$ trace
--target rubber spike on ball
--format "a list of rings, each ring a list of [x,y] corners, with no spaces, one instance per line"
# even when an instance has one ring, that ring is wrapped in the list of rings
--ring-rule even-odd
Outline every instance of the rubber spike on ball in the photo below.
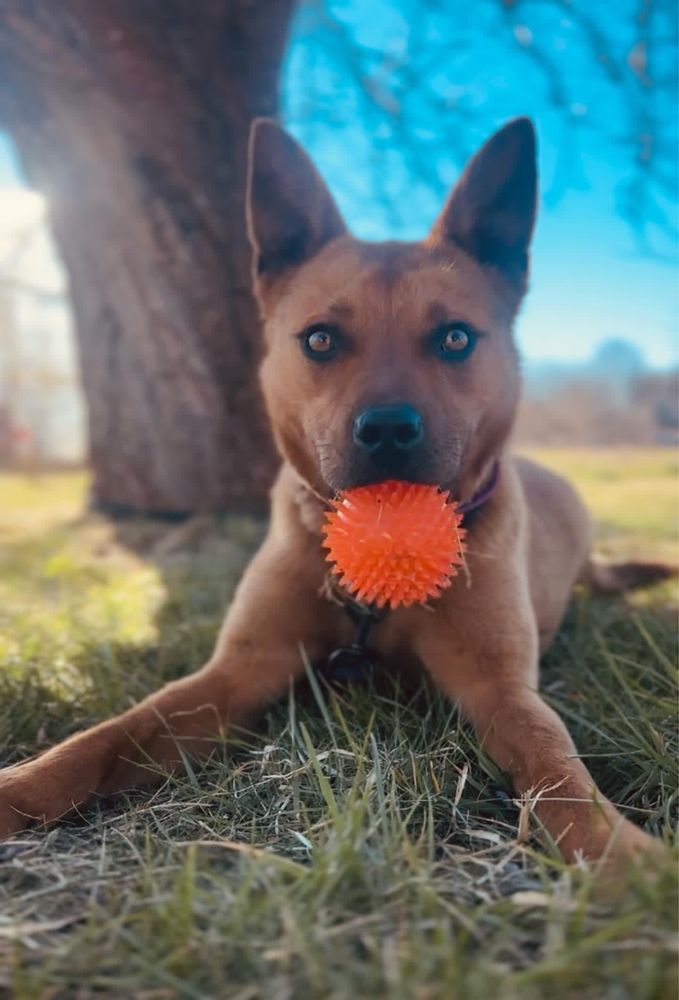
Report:
[[[332,572],[339,576],[340,582],[357,601],[379,607],[407,607],[439,596],[442,590],[449,586],[463,560],[465,530],[461,527],[462,517],[448,493],[434,486],[390,480],[377,484],[359,487],[342,493],[333,501],[323,529],[328,562],[333,563]]]

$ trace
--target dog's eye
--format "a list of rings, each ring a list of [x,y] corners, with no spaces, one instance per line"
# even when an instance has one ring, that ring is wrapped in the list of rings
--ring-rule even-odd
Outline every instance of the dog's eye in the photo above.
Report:
[[[301,336],[301,341],[304,352],[308,357],[316,361],[327,361],[335,355],[338,346],[337,337],[331,330],[321,327],[304,332]]]
[[[437,335],[437,349],[440,356],[447,361],[462,361],[470,355],[476,346],[476,336],[472,330],[459,325],[451,325],[440,330]]]

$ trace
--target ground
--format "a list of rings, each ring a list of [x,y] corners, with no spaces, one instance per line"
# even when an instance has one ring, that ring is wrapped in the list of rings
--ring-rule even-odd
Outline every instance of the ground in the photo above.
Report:
[[[517,840],[518,812],[505,781],[442,699],[424,691],[413,701],[359,687],[333,695],[318,684],[273,712],[233,755],[221,750],[205,769],[169,779],[160,791],[96,806],[72,823],[24,834],[0,848],[0,993],[19,999],[68,997],[221,998],[383,997],[394,998],[659,998],[676,996],[676,864],[673,856],[653,875],[633,870],[605,887],[589,872],[565,868],[539,831],[527,843]],[[198,666],[207,654],[243,562],[262,529],[244,518],[219,524],[201,521],[170,531],[128,524],[115,534],[104,522],[81,517],[87,477],[76,473],[36,478],[0,477],[0,762],[15,762],[144,695],[162,681]],[[678,795],[675,665],[675,586],[666,584],[624,600],[576,595],[567,621],[544,665],[543,693],[561,711],[604,791],[636,821],[671,843]],[[622,452],[553,451],[537,456],[576,481],[595,515],[599,550],[610,555],[676,558],[677,462],[670,451]]]

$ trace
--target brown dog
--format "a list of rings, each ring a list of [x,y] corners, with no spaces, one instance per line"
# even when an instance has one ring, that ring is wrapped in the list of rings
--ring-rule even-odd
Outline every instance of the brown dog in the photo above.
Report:
[[[538,696],[538,659],[559,626],[574,582],[588,571],[589,526],[586,512],[570,487],[555,475],[506,453],[519,393],[519,372],[511,328],[525,290],[536,197],[535,139],[530,121],[519,118],[498,132],[470,163],[427,239],[421,243],[364,243],[350,237],[325,185],[300,147],[272,122],[256,122],[251,145],[248,223],[255,256],[255,286],[265,324],[267,352],[262,368],[262,385],[283,465],[273,490],[270,533],[243,578],[209,662],[198,673],[170,684],[127,712],[70,739],[33,760],[0,772],[0,834],[9,835],[36,819],[51,822],[92,797],[154,781],[148,762],[179,768],[183,753],[207,750],[215,734],[244,723],[303,674],[300,642],[315,662],[351,639],[351,625],[343,609],[323,596],[326,568],[319,532],[325,501],[340,489],[391,478],[440,484],[464,502],[484,488],[499,462],[498,486],[468,525],[470,587],[461,578],[430,607],[394,611],[376,627],[373,640],[387,662],[426,672],[472,723],[488,754],[510,775],[517,793],[532,798],[537,815],[567,858],[629,855],[655,844],[597,791],[561,720]]]

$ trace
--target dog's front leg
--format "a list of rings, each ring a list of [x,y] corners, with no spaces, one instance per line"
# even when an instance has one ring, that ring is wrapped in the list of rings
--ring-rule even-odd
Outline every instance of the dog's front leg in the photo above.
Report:
[[[228,615],[212,658],[199,672],[169,684],[123,714],[72,737],[30,761],[0,771],[0,838],[26,827],[31,821],[52,822],[97,794],[107,795],[142,784],[154,784],[161,780],[163,771],[181,768],[185,754],[209,753],[216,736],[246,723],[257,711],[282,695],[303,669],[300,644],[303,640],[310,656],[314,656],[327,610],[317,602],[317,581],[304,560],[272,543],[265,543],[245,574]]]
[[[511,779],[516,793],[530,802],[538,819],[558,846],[565,860],[572,862],[581,857],[596,860],[605,857],[612,860],[660,850],[662,845],[624,818],[597,788],[593,779],[578,756],[575,746],[562,720],[542,699],[535,689],[537,654],[535,638],[527,625],[525,635],[515,629],[508,642],[490,630],[476,633],[475,649],[451,648],[450,639],[430,629],[420,644],[419,653],[438,686],[459,705],[462,713],[471,723],[484,750]]]

